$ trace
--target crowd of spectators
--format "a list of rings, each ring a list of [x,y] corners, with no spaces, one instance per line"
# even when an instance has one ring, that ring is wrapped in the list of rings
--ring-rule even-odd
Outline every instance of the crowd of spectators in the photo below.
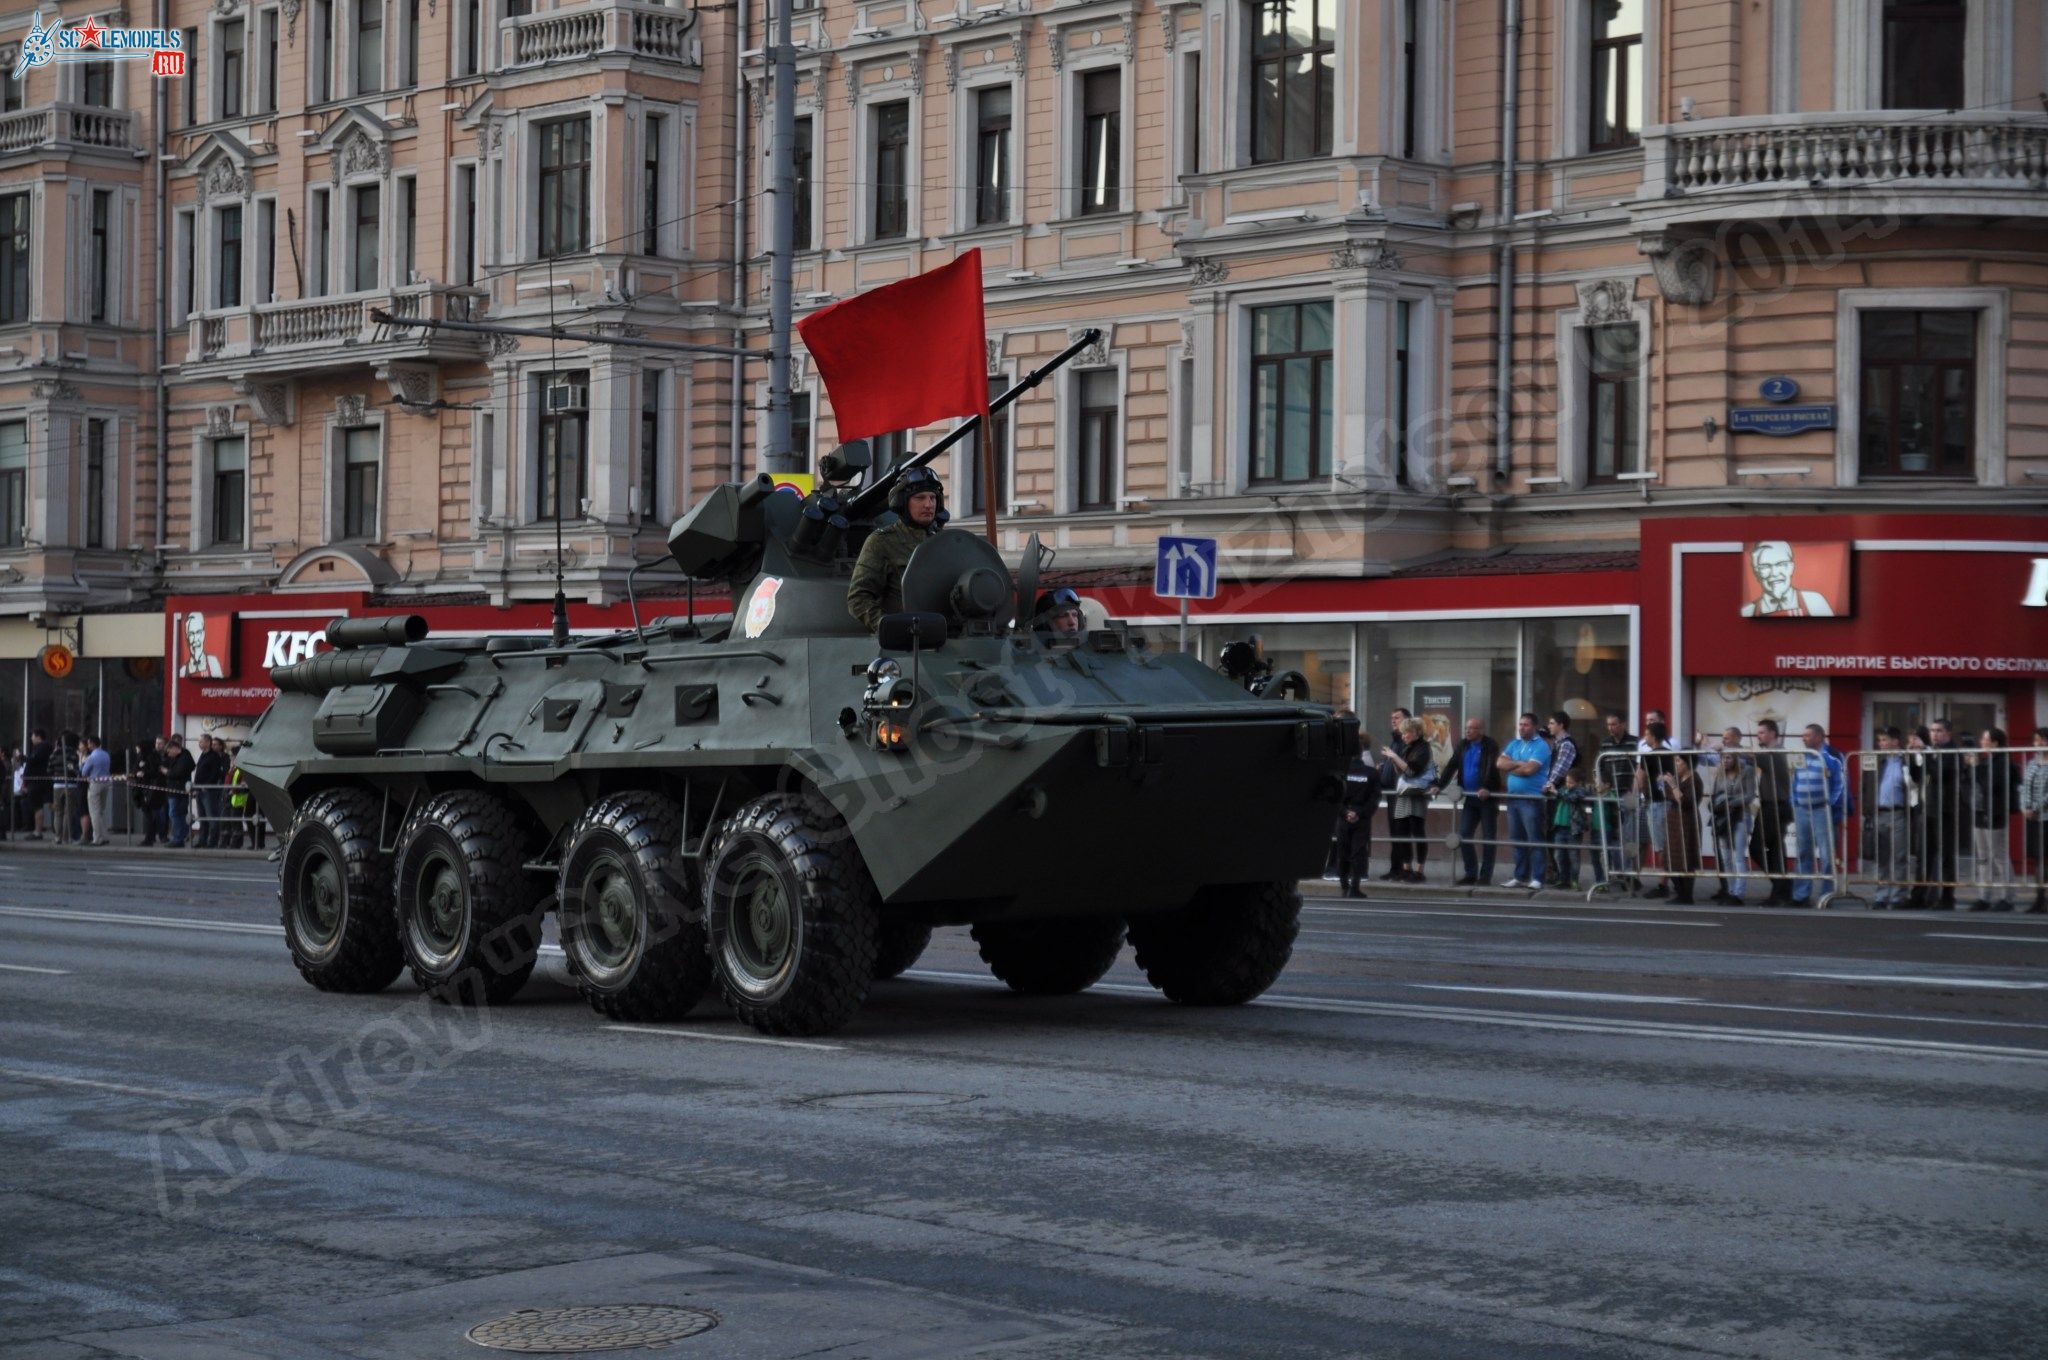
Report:
[[[49,840],[68,845],[107,846],[118,830],[139,845],[178,848],[263,848],[264,830],[235,757],[237,747],[225,739],[201,734],[188,751],[184,738],[176,733],[115,751],[96,734],[60,733],[55,740],[41,728],[32,731],[27,747],[7,748],[5,758],[10,777],[10,795],[0,806],[0,839]],[[117,826],[117,805],[128,805]]]
[[[1422,884],[1429,846],[1424,824],[1430,797],[1453,798],[1459,875],[1451,886],[1494,886],[1497,855],[1512,860],[1505,888],[1574,890],[1590,884],[1687,905],[1711,881],[1713,904],[1743,905],[1757,882],[1768,890],[1758,906],[1811,907],[1826,897],[1840,879],[1851,817],[1861,826],[1857,878],[1872,884],[1871,905],[1881,909],[2048,911],[2048,726],[2034,730],[2029,749],[2011,748],[2004,730],[1992,726],[1965,748],[1945,716],[1909,733],[1886,727],[1864,762],[1861,816],[1853,771],[1819,724],[1807,724],[1790,744],[1780,723],[1763,718],[1751,734],[1731,725],[1714,738],[1695,732],[1690,747],[1677,743],[1662,712],[1651,711],[1638,738],[1621,715],[1607,714],[1598,750],[1582,748],[1567,713],[1522,714],[1512,737],[1497,741],[1480,718],[1466,719],[1461,741],[1441,762],[1410,711],[1397,708],[1388,717],[1389,740],[1353,764],[1332,853],[1347,895],[1370,876],[1371,820],[1381,802],[1387,806],[1388,865],[1380,880]]]

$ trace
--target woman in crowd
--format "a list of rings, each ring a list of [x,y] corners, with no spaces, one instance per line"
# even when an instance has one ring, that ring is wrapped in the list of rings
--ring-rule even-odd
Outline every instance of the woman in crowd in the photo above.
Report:
[[[1385,747],[1380,754],[1395,767],[1398,777],[1390,821],[1393,841],[1407,846],[1406,867],[1398,872],[1399,881],[1422,883],[1425,851],[1424,836],[1430,786],[1435,777],[1431,745],[1424,739],[1422,724],[1411,716],[1399,725],[1400,750]]]
[[[1968,757],[1973,833],[1972,880],[1980,893],[1969,909],[1975,911],[2013,911],[2015,889],[2009,852],[2010,824],[2020,802],[2019,770],[2003,749],[2007,744],[2006,733],[1998,727],[1987,727],[1979,737],[1979,752]]]
[[[1694,901],[1694,876],[1700,872],[1702,859],[1699,829],[1701,781],[1687,757],[1674,755],[1669,758],[1669,769],[1658,777],[1663,793],[1662,811],[1666,818],[1667,871],[1671,874],[1671,899],[1674,904],[1691,905]]]

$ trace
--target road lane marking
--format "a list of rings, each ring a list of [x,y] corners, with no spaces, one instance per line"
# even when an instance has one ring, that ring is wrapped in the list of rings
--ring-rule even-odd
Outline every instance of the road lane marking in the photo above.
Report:
[[[1553,923],[1576,923],[1606,925],[1638,925],[1689,928],[1720,928],[1723,923],[1710,921],[1679,921],[1641,918],[1597,917],[1495,912],[1405,909],[1310,905],[1305,904],[1302,910],[1345,915],[1376,915],[1442,917],[1465,917],[1493,920],[1520,920]]]
[[[50,975],[69,975],[70,970],[10,964],[0,964],[0,970]]]
[[[0,1068],[0,1077],[38,1083],[89,1089],[119,1094],[134,1095],[192,1103],[213,1104],[215,1098],[187,1092],[179,1092],[86,1079],[65,1077],[11,1068]]]
[[[1992,990],[2048,990],[2048,980],[1987,979],[1908,975],[1807,972],[1787,972],[1778,976],[1847,982],[1877,982],[1899,985],[1953,987]]]
[[[664,1037],[779,1046],[821,1051],[841,1051],[844,1045],[790,1040],[757,1035],[730,1034],[704,1030],[680,1030],[628,1025],[604,1025],[604,1029],[609,1031],[653,1035]]]
[[[1939,932],[1926,932],[1924,938],[1948,939],[2048,945],[2048,935],[2034,936],[2016,934],[1982,934]]]
[[[1299,935],[1342,940],[1375,939],[1414,941],[1460,942],[1467,937],[1450,935],[1388,931],[1384,932],[1339,930],[1305,927],[1300,930]]]
[[[1848,1035],[1818,1035],[1661,1021],[1549,1015],[1485,1008],[1369,1001],[1268,994],[1249,1003],[1252,1007],[1358,1016],[1377,1016],[1458,1022],[1500,1027],[1790,1047],[1816,1047],[1907,1056],[1943,1055],[2048,1065],[2048,1049]],[[914,969],[900,975],[906,979],[968,983],[984,987],[1002,987],[995,979],[981,974]],[[1099,982],[1090,990],[1154,998],[1157,991],[1145,985]]]
[[[1599,1002],[1678,1005],[1695,1003],[1695,998],[1515,987],[1418,983],[1403,983],[1404,986],[1428,990]]]
[[[236,933],[249,933],[281,936],[285,932],[283,926],[251,922],[213,921],[191,918],[166,918],[120,913],[83,912],[46,908],[0,907],[0,916],[107,924],[143,925],[163,928]]]

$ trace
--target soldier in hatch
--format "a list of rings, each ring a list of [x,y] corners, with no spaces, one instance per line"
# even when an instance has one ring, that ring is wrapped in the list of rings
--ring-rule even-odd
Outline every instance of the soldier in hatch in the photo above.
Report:
[[[1032,626],[1055,642],[1074,643],[1079,642],[1084,618],[1078,593],[1068,587],[1039,593]]]
[[[870,632],[877,632],[882,616],[903,609],[901,590],[904,570],[914,550],[944,525],[943,490],[939,476],[928,468],[920,467],[906,472],[890,490],[889,505],[899,516],[896,522],[870,533],[863,545],[854,568],[848,592],[848,610]]]

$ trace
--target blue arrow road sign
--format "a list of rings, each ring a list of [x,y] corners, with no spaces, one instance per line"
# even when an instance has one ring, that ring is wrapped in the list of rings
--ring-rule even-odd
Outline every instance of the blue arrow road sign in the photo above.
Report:
[[[1154,593],[1161,598],[1213,599],[1217,592],[1216,539],[1162,536],[1158,541]]]

